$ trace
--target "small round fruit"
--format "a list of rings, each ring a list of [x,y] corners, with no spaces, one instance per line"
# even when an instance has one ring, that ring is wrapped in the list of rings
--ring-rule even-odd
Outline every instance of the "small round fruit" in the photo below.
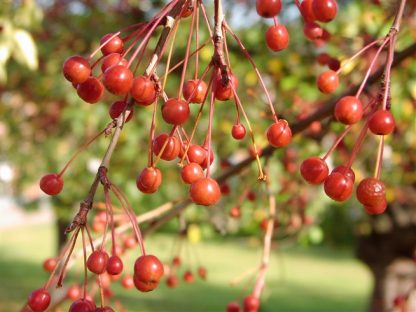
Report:
[[[199,266],[197,271],[198,273],[198,275],[201,279],[206,280],[207,276],[207,271],[205,267],[201,266]]]
[[[232,207],[229,212],[229,216],[232,218],[237,219],[241,217],[241,210],[239,206],[234,206],[236,207]]]
[[[176,125],[181,125],[189,119],[190,111],[189,104],[185,101],[177,98],[173,98],[166,101],[162,108],[162,116],[165,122],[169,124]]]
[[[205,149],[199,145],[195,144],[194,144],[189,147],[187,154],[188,157],[190,162],[192,163],[196,163],[202,165],[204,162],[206,158],[207,154]]]
[[[185,271],[183,277],[183,278],[186,283],[190,283],[194,282],[194,277],[192,272],[190,271]]]
[[[103,250],[99,249],[92,252],[87,261],[87,266],[90,271],[96,274],[101,274],[105,272],[106,270],[109,258],[108,253]]]
[[[107,90],[112,93],[116,95],[123,95],[127,94],[130,90],[132,86],[133,82],[133,74],[127,67],[120,65],[114,65],[105,71],[104,75],[103,82]]]
[[[338,75],[335,71],[329,70],[327,70],[319,75],[317,82],[318,89],[323,93],[328,94],[332,93],[335,91],[339,84],[339,79]]]
[[[226,312],[241,312],[240,306],[238,302],[233,302],[229,303],[226,307]]]
[[[95,77],[89,77],[87,80],[82,83],[78,84],[77,88],[77,92],[78,96],[86,102],[92,104],[96,103],[101,100],[104,94],[104,87],[101,81],[99,80]]]
[[[181,260],[179,256],[174,256],[176,257],[173,257],[172,261],[172,265],[175,267],[177,267],[181,266]]]
[[[195,163],[189,163],[182,168],[181,173],[182,180],[187,184],[191,184],[197,180],[202,178],[204,177],[204,173],[202,168],[199,164]]]
[[[62,191],[64,183],[62,177],[57,174],[48,174],[44,176],[40,179],[39,185],[41,190],[45,193],[52,196],[58,194]]]
[[[192,103],[201,104],[204,100],[207,93],[208,85],[202,80],[194,79],[196,80],[189,80],[185,82],[183,89],[183,96],[186,101]]]
[[[196,181],[191,184],[190,191],[190,195],[191,199],[194,203],[199,205],[210,206],[215,204],[219,201],[221,197],[221,193],[220,188],[216,180],[209,178],[202,178]]]
[[[391,112],[386,110],[380,110],[376,112],[370,117],[368,125],[371,132],[377,135],[387,135],[393,132],[395,127],[395,121],[393,116]]]
[[[143,170],[136,180],[136,185],[139,190],[144,193],[149,194],[156,192],[160,185],[162,181],[162,176],[161,171],[157,168],[152,167],[148,167],[144,169]]]
[[[109,109],[109,115],[112,119],[116,119],[117,118],[125,111],[128,104],[127,102],[123,101],[116,101],[114,102],[113,102]],[[131,108],[130,112],[126,120],[125,119],[126,124],[128,122],[132,119],[133,115],[133,108]]]
[[[238,79],[231,73],[228,74],[229,79],[228,81],[224,81],[222,75],[219,73],[217,73],[214,79],[213,86],[214,94],[216,99],[220,101],[227,101],[231,99],[234,95],[233,88],[236,92],[238,85]]]
[[[266,43],[269,48],[273,51],[277,52],[286,49],[289,43],[289,35],[287,30],[285,26],[281,24],[276,25],[270,26],[266,32]]]
[[[104,45],[101,48],[103,55],[108,55],[112,53],[122,53],[124,48],[124,44],[122,40],[119,36],[113,36],[112,32],[106,35],[101,38],[100,43],[100,45]],[[113,37],[112,39],[109,38]]]
[[[156,156],[160,154],[165,143],[167,141],[166,145],[161,155],[161,159],[168,161],[170,161],[178,157],[179,153],[180,153],[181,147],[179,140],[174,136],[170,136],[166,133],[162,133],[154,139],[153,144],[153,151]]]
[[[325,161],[318,157],[310,157],[302,162],[300,169],[301,174],[304,179],[309,183],[314,184],[321,184],[328,176],[329,170],[327,165]]]
[[[332,173],[325,179],[324,186],[325,193],[331,198],[336,201],[341,202],[347,200],[351,196],[353,189],[353,181],[348,177],[338,172],[334,172],[336,173]]]
[[[28,299],[28,304],[30,308],[31,308],[33,312],[41,312],[45,311],[48,307],[50,303],[51,299],[51,297],[49,293],[46,289],[42,288],[33,291],[30,295]]]
[[[365,206],[376,207],[385,202],[386,200],[385,186],[383,182],[375,178],[366,178],[360,182],[357,188],[356,192],[357,198],[361,204]]]
[[[77,285],[73,285],[69,287],[67,291],[66,296],[69,300],[74,301],[80,298],[81,294],[81,288]]]
[[[106,271],[111,275],[118,275],[122,273],[123,269],[123,263],[121,259],[121,258],[116,255],[112,255],[108,260]]]
[[[340,122],[346,125],[351,125],[356,123],[362,119],[363,113],[363,109],[361,101],[357,97],[353,96],[344,96],[337,102],[334,111],[335,118]]]
[[[155,83],[148,77],[144,76],[139,76],[133,80],[133,83],[130,92],[131,96],[136,100],[139,105],[146,106],[151,105],[156,99],[157,95]]]
[[[312,5],[312,9],[316,19],[322,22],[329,22],[335,18],[337,14],[338,9],[337,2],[336,0],[313,0]]]
[[[281,0],[256,0],[256,10],[258,14],[262,17],[267,18],[273,18],[273,17],[278,15],[281,10],[282,6],[282,4]]]
[[[171,275],[167,277],[166,282],[167,286],[170,288],[174,288],[178,287],[179,283],[179,280],[177,276],[175,275]]]
[[[306,22],[314,22],[316,19],[316,17],[314,13],[312,8],[312,4],[314,0],[303,0],[300,6],[300,12],[302,16]]]
[[[123,288],[127,289],[131,289],[135,287],[134,284],[133,277],[129,275],[125,275],[121,280],[121,284]]]
[[[95,303],[87,299],[80,299],[78,300],[73,302],[70,307],[69,310],[69,312],[95,312],[96,307]]]
[[[304,25],[304,29],[303,29],[305,37],[313,41],[318,39],[322,37],[323,35],[323,30],[320,25],[314,22],[306,22]]]
[[[101,70],[103,73],[108,69],[113,66],[118,65],[122,66],[127,67],[128,63],[128,62],[125,58],[124,59],[120,53],[112,53],[104,57],[101,67]]]
[[[253,296],[254,295],[248,295],[250,296],[246,296],[244,300],[244,312],[253,312],[257,311],[260,305],[259,299]]]
[[[245,137],[246,133],[246,130],[243,124],[237,123],[239,124],[235,124],[232,128],[232,137],[237,140],[241,140]]]
[[[333,169],[332,172],[333,173],[337,172],[342,174],[352,180],[353,184],[355,181],[355,175],[354,171],[350,168],[341,165]]]
[[[51,273],[55,268],[57,264],[57,260],[54,258],[47,258],[43,263],[43,269],[47,272]]]
[[[292,133],[288,123],[285,119],[281,119],[276,123],[275,123],[268,128],[267,133],[267,137],[269,144],[276,148],[283,147],[287,146],[290,142],[292,137]]]
[[[91,75],[91,69],[90,65],[86,59],[80,56],[71,56],[64,61],[63,68],[63,73],[66,79],[74,84],[84,83]]]
[[[163,265],[158,258],[152,255],[145,255],[140,257],[135,261],[134,270],[134,283],[136,287],[139,291],[146,292],[153,290],[157,287],[160,279],[164,273],[164,269]]]

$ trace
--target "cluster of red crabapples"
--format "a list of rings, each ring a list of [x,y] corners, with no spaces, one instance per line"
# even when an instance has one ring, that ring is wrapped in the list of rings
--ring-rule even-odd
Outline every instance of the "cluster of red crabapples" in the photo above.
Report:
[[[339,75],[345,65],[372,47],[378,47],[360,86],[355,94],[341,97],[336,103],[333,114],[337,121],[347,126],[344,132],[340,135],[324,157],[312,157],[305,160],[300,167],[301,174],[306,181],[312,184],[319,184],[324,183],[324,191],[333,200],[342,202],[346,200],[352,195],[355,181],[355,174],[351,167],[362,145],[368,130],[374,135],[379,136],[380,140],[374,176],[370,178],[363,179],[359,184],[356,190],[356,197],[363,206],[368,214],[380,214],[384,212],[387,206],[385,185],[380,179],[384,147],[384,137],[392,133],[395,128],[395,121],[391,112],[390,85],[391,66],[393,61],[395,40],[398,30],[393,27],[389,33],[384,37],[368,44],[349,59],[337,71],[328,70],[319,75],[317,82],[317,86],[322,93],[331,94],[336,90],[339,84]],[[364,124],[354,145],[351,155],[347,163],[334,168],[330,174],[326,160],[349,132],[362,119]],[[364,106],[360,98],[380,54],[385,47],[388,47],[385,72],[381,86],[376,96],[370,96],[370,100]]]
[[[336,17],[338,9],[337,2],[336,0],[303,0],[300,4],[299,0],[295,0],[296,4],[305,22],[304,27],[304,36],[318,44],[320,40],[326,41],[330,35],[325,29],[320,26],[317,22],[326,23],[330,22]],[[273,51],[277,52],[286,49],[289,43],[289,35],[285,26],[278,21],[277,16],[280,12],[282,8],[282,0],[256,0],[256,10],[259,15],[264,18],[273,18],[274,24],[267,29],[265,36],[267,46]]]
[[[220,29],[220,33],[213,33],[202,1],[182,1],[174,0],[169,3],[149,22],[130,26],[123,31],[106,35],[101,39],[99,48],[87,58],[80,56],[68,57],[63,66],[63,73],[66,79],[74,85],[80,98],[91,104],[98,102],[104,97],[105,90],[119,98],[111,106],[109,112],[112,119],[122,118],[129,122],[135,107],[155,105],[149,135],[148,164],[137,177],[136,184],[138,189],[145,194],[155,193],[162,182],[162,174],[156,164],[161,160],[171,161],[179,158],[183,183],[190,185],[189,194],[193,202],[200,205],[210,206],[218,202],[221,196],[220,188],[217,182],[210,177],[210,170],[214,157],[211,138],[213,114],[216,102],[235,101],[236,121],[232,129],[232,137],[238,141],[246,137],[246,128],[240,120],[240,113],[245,118],[250,134],[259,168],[259,179],[265,179],[261,167],[256,146],[250,124],[242,103],[237,93],[238,79],[232,72],[227,45],[227,35],[231,36],[241,48],[244,55],[255,69],[267,98],[274,122],[267,130],[267,139],[273,147],[283,147],[290,143],[292,134],[287,121],[277,117],[271,98],[256,66],[240,40],[223,19],[214,29]],[[170,68],[170,54],[167,61],[167,69],[162,80],[156,73],[157,66],[161,60],[172,33],[176,31],[180,20],[192,15],[185,55],[182,61]],[[157,27],[172,21],[171,13],[180,3],[179,12],[170,28],[171,32],[166,41],[146,66],[143,74],[137,74],[145,62],[146,48],[153,33]],[[41,189],[48,194],[57,195],[63,188],[62,173],[45,175],[40,182]],[[170,71],[182,66],[182,72],[178,92],[175,96],[169,97],[165,92],[164,87]],[[209,107],[209,120],[208,131],[203,130],[204,136],[202,145],[194,142],[196,129],[207,98]],[[200,73],[199,49],[209,44],[214,45],[215,51],[210,61]],[[170,132],[156,134],[156,115],[158,102],[162,102],[161,113],[164,123],[172,127]],[[198,34],[200,18],[205,20],[206,27],[211,36],[211,40],[201,44]],[[197,104],[199,108],[190,136],[185,129],[185,125],[192,118],[191,104]],[[187,79],[188,64],[192,62],[196,66]],[[102,56],[93,62],[93,57],[100,51]],[[196,47],[191,54],[193,43]]]

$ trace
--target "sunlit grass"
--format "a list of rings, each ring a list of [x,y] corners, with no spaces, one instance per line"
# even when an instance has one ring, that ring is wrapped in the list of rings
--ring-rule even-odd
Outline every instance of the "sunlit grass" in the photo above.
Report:
[[[274,251],[267,280],[267,286],[264,292],[261,311],[310,312],[355,312],[364,311],[371,286],[370,274],[349,252],[319,248],[309,249],[297,247],[284,247]],[[244,295],[244,284],[234,287],[229,287],[229,281],[240,273],[253,267],[261,257],[260,249],[248,243],[246,239],[238,239],[222,240],[219,239],[199,244],[195,247],[203,264],[208,270],[208,282],[198,280],[192,285],[182,285],[176,289],[168,289],[163,282],[159,289],[151,293],[143,294],[133,290],[127,291],[118,286],[114,287],[116,296],[128,307],[128,311],[142,312],[185,311],[223,311],[227,303]],[[42,260],[54,252],[53,226],[31,226],[26,228],[18,228],[0,232],[0,311],[18,311],[30,291],[42,285],[48,276],[41,269]],[[168,260],[172,247],[173,235],[157,235],[147,240],[148,253],[154,253],[164,260]],[[136,256],[137,250],[128,255],[132,262]]]

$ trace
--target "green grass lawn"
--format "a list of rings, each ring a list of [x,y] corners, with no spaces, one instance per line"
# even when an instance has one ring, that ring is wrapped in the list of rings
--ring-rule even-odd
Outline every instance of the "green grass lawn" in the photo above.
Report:
[[[273,252],[267,279],[267,284],[262,299],[261,312],[354,312],[365,311],[371,285],[371,278],[368,271],[348,252],[321,248],[283,247]],[[161,312],[207,312],[224,311],[227,303],[244,295],[244,283],[236,287],[229,287],[229,281],[240,273],[252,268],[258,262],[261,252],[260,247],[250,243],[245,239],[219,240],[200,243],[196,248],[204,266],[208,268],[208,280],[204,282],[199,280],[190,285],[186,284],[174,289],[167,288],[164,283],[156,291],[144,294],[133,290],[126,291],[117,285],[114,288],[116,296],[125,304],[129,311],[140,312],[154,311]],[[42,285],[48,275],[42,271],[41,264],[43,259],[52,254],[54,247],[52,226],[29,226],[0,232],[0,312],[18,311],[30,291]],[[172,247],[172,238],[167,235],[156,235],[148,239],[146,245],[149,253],[157,254],[162,260],[168,260]],[[137,256],[130,253],[129,258],[133,259]],[[81,271],[78,267],[71,271]]]

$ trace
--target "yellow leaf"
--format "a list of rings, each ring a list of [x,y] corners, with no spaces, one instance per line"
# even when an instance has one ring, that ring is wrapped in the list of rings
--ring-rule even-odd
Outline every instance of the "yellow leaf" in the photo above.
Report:
[[[14,43],[13,56],[16,61],[32,70],[36,70],[38,67],[38,60],[37,49],[34,41],[31,35],[27,31],[20,29],[16,29],[13,33],[13,39]]]

